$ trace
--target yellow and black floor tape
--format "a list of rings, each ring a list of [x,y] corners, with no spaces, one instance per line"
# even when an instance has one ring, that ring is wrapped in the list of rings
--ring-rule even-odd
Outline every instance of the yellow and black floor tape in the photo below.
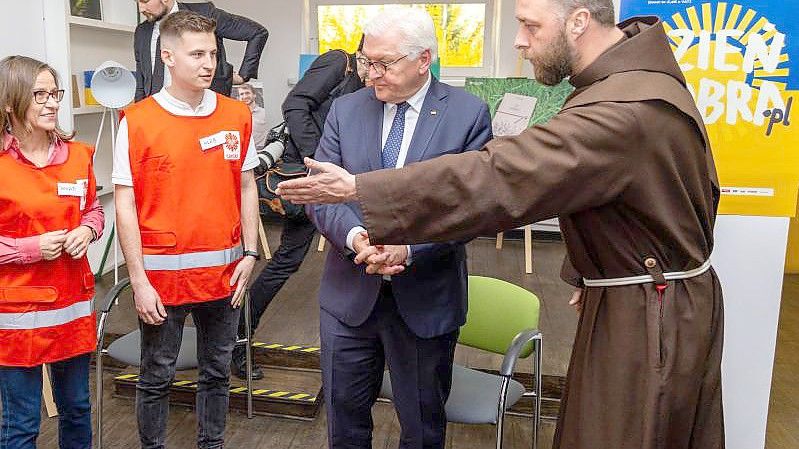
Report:
[[[284,345],[280,344],[259,342],[256,341],[252,343],[252,347],[257,348],[276,350],[290,351],[308,353],[317,353],[321,350],[319,347],[315,347],[298,345]]]
[[[253,389],[253,396],[266,399],[277,399],[289,401],[310,402],[316,402],[317,396],[311,394],[286,391],[282,390],[262,389]],[[172,383],[172,387],[179,387],[193,389],[197,389],[197,382],[190,380],[179,380]],[[114,380],[132,383],[138,382],[138,374],[124,374],[115,377]],[[246,394],[246,386],[240,386],[232,385],[230,388],[230,393],[237,394]]]

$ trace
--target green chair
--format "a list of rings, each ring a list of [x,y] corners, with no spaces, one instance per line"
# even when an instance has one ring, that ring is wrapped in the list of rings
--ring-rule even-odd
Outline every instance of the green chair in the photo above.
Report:
[[[451,422],[474,424],[496,424],[496,449],[502,449],[505,412],[523,397],[532,397],[534,402],[532,448],[536,449],[541,409],[541,387],[542,335],[538,329],[539,315],[539,301],[536,295],[516,285],[497,279],[479,276],[469,276],[468,314],[466,323],[460,328],[458,344],[504,355],[498,376],[458,365],[453,365],[452,388],[446,406],[447,420]],[[527,392],[522,384],[511,378],[518,360],[534,354],[533,363],[534,383],[532,391]],[[387,399],[393,399],[390,377],[386,371],[383,378],[380,396]]]

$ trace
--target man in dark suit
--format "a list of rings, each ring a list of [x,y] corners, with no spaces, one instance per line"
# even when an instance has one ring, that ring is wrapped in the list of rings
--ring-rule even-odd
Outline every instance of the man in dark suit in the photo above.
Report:
[[[282,106],[283,115],[290,132],[289,139],[282,157],[285,163],[302,163],[304,157],[313,157],[321,136],[324,122],[334,99],[364,87],[365,66],[356,62],[356,56],[361,50],[362,40],[356,53],[350,54],[340,50],[332,50],[318,56],[286,98]],[[285,220],[281,236],[280,245],[250,288],[251,312],[251,333],[255,333],[264,312],[290,276],[298,270],[312,243],[316,228],[305,216]],[[246,379],[246,347],[240,344],[234,348],[231,373],[242,379]],[[238,332],[242,339],[247,330],[243,307]],[[254,364],[252,374],[254,379],[260,379],[264,376],[261,369]]]
[[[216,70],[210,89],[229,97],[233,85],[243,83],[257,76],[260,58],[268,37],[268,31],[261,25],[247,18],[232,14],[215,7],[212,2],[200,3],[181,3],[174,0],[137,0],[139,10],[147,20],[136,27],[134,35],[134,51],[136,63],[136,85],[135,102],[156,93],[170,81],[168,71],[164,71],[164,66],[160,56],[160,22],[167,15],[179,10],[188,10],[216,20],[217,60]],[[238,72],[234,71],[232,65],[227,62],[223,39],[228,39],[247,42],[242,64]]]
[[[433,244],[371,246],[363,226],[363,212],[355,203],[308,207],[310,218],[334,248],[328,253],[320,290],[320,316],[321,358],[330,448],[371,448],[372,419],[371,410],[381,386],[384,364],[388,364],[401,431],[400,448],[444,448],[446,424],[445,405],[450,389],[453,357],[459,328],[465,321],[467,306],[466,250],[462,241]],[[354,174],[394,168],[446,154],[478,149],[492,137],[488,105],[459,88],[448,87],[431,76],[429,69],[436,57],[437,46],[432,19],[422,10],[404,8],[386,11],[371,21],[364,30],[363,60],[374,86],[337,99],[332,105],[316,155],[318,160],[337,164]],[[404,272],[389,277],[365,268],[363,262],[375,267],[382,262],[394,266],[403,264]]]

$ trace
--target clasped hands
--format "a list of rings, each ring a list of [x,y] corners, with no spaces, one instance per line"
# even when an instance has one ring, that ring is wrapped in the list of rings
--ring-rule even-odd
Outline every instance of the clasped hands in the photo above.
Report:
[[[366,274],[390,275],[396,275],[404,271],[408,257],[408,250],[406,245],[371,245],[367,232],[359,232],[353,240],[353,248],[356,252],[355,263],[358,264],[366,263]]]
[[[42,258],[47,261],[57,259],[64,251],[74,259],[79,259],[84,256],[94,236],[92,229],[85,225],[81,225],[70,231],[61,230],[44,233],[39,236],[39,245]]]

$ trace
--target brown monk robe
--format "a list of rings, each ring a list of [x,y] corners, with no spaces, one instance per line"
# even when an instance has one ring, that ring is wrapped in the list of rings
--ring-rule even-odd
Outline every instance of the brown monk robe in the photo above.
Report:
[[[691,270],[703,264],[711,254],[719,189],[704,126],[667,42],[663,28],[656,18],[641,18],[619,24],[626,36],[569,81],[577,88],[564,107],[549,123],[526,130],[518,136],[492,140],[482,151],[442,157],[398,170],[385,170],[357,175],[357,194],[371,242],[389,244],[452,240],[508,229],[558,215],[567,249],[564,278],[579,287],[582,279],[603,279]],[[566,449],[708,449],[724,447],[720,373],[723,326],[722,292],[713,269],[694,278],[668,282],[661,299],[654,283],[613,287],[588,287],[583,290],[584,303],[573,350],[554,448]]]

